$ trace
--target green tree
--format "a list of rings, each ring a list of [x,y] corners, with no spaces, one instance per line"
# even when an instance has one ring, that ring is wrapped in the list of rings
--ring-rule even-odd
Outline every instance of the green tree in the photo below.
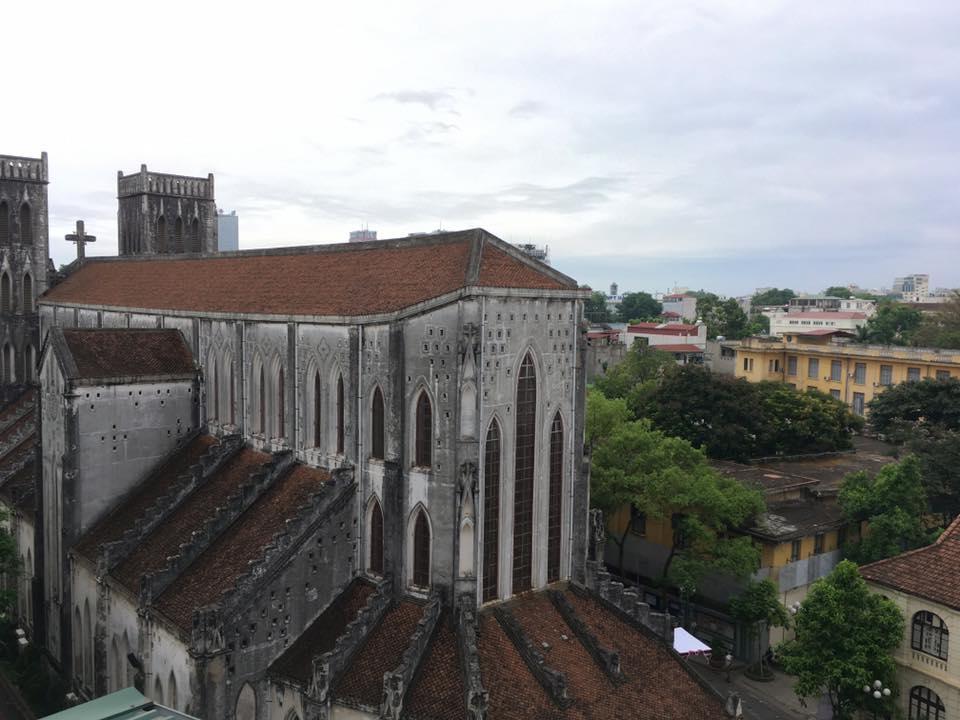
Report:
[[[928,505],[922,479],[919,459],[910,455],[900,462],[886,465],[873,477],[863,471],[853,473],[844,478],[838,497],[839,504],[848,518],[855,522],[867,521],[868,527],[864,537],[846,548],[847,555],[856,562],[863,564],[886,558],[929,543],[932,538],[923,525],[923,517]]]
[[[612,320],[608,309],[606,297],[602,292],[594,291],[589,298],[584,301],[584,313],[585,319],[592,323],[606,323]]]
[[[749,335],[749,319],[735,298],[720,300],[715,294],[706,293],[697,300],[697,313],[700,319],[706,324],[708,338],[713,339],[720,336],[730,339],[740,339]]]
[[[765,335],[769,335],[770,331],[770,320],[768,316],[761,314],[755,314],[750,317],[750,321],[746,332],[747,336]]]
[[[658,318],[662,313],[662,305],[647,292],[625,293],[618,308],[618,318],[620,322],[629,322],[639,320]]]
[[[871,400],[868,406],[870,427],[875,431],[889,436],[895,441],[901,441],[907,438],[916,427],[933,427],[955,431],[960,430],[960,380],[951,378],[942,380],[926,379],[916,382],[906,382],[888,388]]]
[[[830,286],[823,291],[823,295],[830,297],[837,297],[845,299],[851,297],[853,294],[849,288],[845,286]]]
[[[785,305],[792,299],[796,297],[796,293],[792,289],[786,288],[781,289],[771,288],[761,293],[757,293],[752,296],[751,301],[751,306],[770,306]]]
[[[833,709],[833,716],[839,720],[850,720],[865,701],[863,687],[878,679],[889,687],[894,687],[895,664],[891,653],[901,642],[904,629],[904,620],[898,608],[892,601],[870,591],[854,563],[844,560],[829,575],[814,583],[794,619],[796,638],[780,646],[780,654],[786,671],[797,676],[795,691],[801,700],[827,695]],[[889,701],[892,710],[892,697]]]
[[[760,676],[765,676],[764,657],[761,628],[768,630],[772,627],[789,627],[789,616],[786,609],[780,601],[777,587],[769,578],[757,581],[751,581],[738,596],[730,600],[729,607],[732,616],[746,626],[750,635],[756,639],[758,652],[757,671]]]
[[[793,455],[841,450],[852,447],[851,433],[862,428],[863,420],[850,412],[846,404],[816,390],[799,391],[783,383],[775,382],[764,382],[755,385],[759,394],[764,422],[759,431],[757,450],[762,456]]]
[[[939,514],[944,526],[960,513],[960,431],[951,430],[935,427],[918,427],[912,432],[906,444],[907,449],[917,457],[921,466],[921,473],[931,512]]]
[[[940,310],[931,316],[924,316],[914,339],[918,346],[949,349],[960,349],[960,291],[955,291],[949,300],[943,304]]]
[[[911,345],[920,326],[922,317],[920,312],[903,304],[886,301],[880,304],[873,316],[868,319],[862,334],[862,339],[870,343],[890,345]]]
[[[630,421],[630,414],[625,401],[621,398],[607,398],[599,389],[591,388],[587,394],[585,429],[585,438],[587,447],[593,450],[598,444],[607,440],[619,426]]]
[[[629,407],[634,408],[640,396],[651,389],[653,383],[668,373],[675,372],[678,366],[672,355],[635,341],[619,364],[609,369],[605,375],[596,379],[593,384],[608,397],[626,399]]]
[[[648,421],[634,421],[618,425],[608,437],[596,445],[592,455],[591,498],[594,505],[609,515],[626,507],[633,507],[650,518],[670,520],[675,530],[669,554],[662,571],[662,578],[689,592],[693,590],[706,571],[713,570],[743,578],[755,571],[759,563],[758,551],[747,537],[730,538],[728,531],[738,528],[764,509],[763,501],[760,493],[718,473],[708,465],[705,455],[680,438],[669,437],[653,429]],[[620,537],[611,537],[619,548],[621,569],[627,528]]]

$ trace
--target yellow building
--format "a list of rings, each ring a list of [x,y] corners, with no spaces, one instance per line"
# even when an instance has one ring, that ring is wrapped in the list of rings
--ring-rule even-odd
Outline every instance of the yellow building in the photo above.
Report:
[[[785,382],[800,390],[816,389],[843,401],[857,414],[863,415],[867,404],[887,386],[929,378],[933,379],[960,378],[960,351],[856,344],[850,342],[848,332],[821,329],[802,334],[787,334],[780,338],[749,338],[742,341],[737,351],[736,375],[754,383],[766,380]]]
[[[860,571],[870,587],[896,603],[906,620],[902,642],[894,653],[894,659],[898,665],[897,678],[900,685],[898,704],[908,720],[960,718],[960,651],[951,647],[950,636],[960,631],[960,519],[958,517],[932,545],[860,567]]]

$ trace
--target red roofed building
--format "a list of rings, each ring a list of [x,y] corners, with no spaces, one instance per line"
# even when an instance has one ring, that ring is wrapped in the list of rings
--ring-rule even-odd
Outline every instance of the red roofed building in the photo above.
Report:
[[[901,687],[897,703],[907,718],[951,718],[960,716],[960,653],[950,642],[950,636],[960,629],[960,534],[960,518],[956,518],[933,544],[861,567],[860,572],[872,589],[897,603],[906,621],[903,641],[893,655],[898,666],[897,677]]]

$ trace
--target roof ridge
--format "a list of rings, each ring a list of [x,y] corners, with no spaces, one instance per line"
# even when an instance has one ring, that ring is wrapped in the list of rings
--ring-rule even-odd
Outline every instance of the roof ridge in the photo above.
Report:
[[[938,537],[933,542],[918,548],[911,549],[890,557],[881,559],[861,566],[859,569],[861,573],[865,570],[881,566],[903,558],[917,554],[931,549],[942,544],[946,537],[960,530],[960,515],[958,515]]]

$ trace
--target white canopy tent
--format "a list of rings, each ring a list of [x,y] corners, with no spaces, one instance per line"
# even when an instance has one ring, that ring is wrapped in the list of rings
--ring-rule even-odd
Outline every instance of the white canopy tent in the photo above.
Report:
[[[674,631],[673,647],[676,652],[681,655],[702,654],[710,654],[710,647],[701,641],[681,627],[676,627]]]

